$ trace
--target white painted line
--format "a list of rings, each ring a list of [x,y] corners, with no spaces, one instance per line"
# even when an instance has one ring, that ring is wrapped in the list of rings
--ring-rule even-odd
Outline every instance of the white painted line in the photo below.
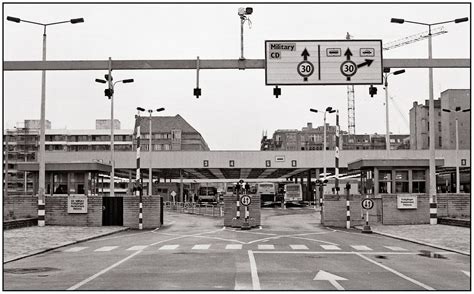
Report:
[[[362,251],[372,251],[372,249],[366,246],[362,245],[351,245],[351,247],[357,250]]]
[[[431,287],[405,275],[387,266],[377,262],[359,253],[354,253],[357,255],[366,260],[395,274],[402,278],[415,284],[427,290],[435,290],[435,289]]]
[[[332,255],[330,254],[339,255],[361,254],[368,255],[417,255],[420,253],[418,252],[389,252],[391,251],[373,252],[375,251],[369,252],[360,253],[353,251],[254,251],[254,253],[273,254],[325,254]],[[458,253],[450,252],[437,252],[435,253],[453,255]]]
[[[384,246],[384,247],[394,251],[407,251],[407,249],[401,248],[402,247],[390,246]]]
[[[339,245],[334,243],[321,240],[308,238],[292,236],[288,236],[288,238],[292,238],[297,239],[306,240],[316,242],[323,243],[331,245]],[[285,237],[287,236],[282,236]]]
[[[97,249],[93,251],[100,252],[105,252],[113,250],[119,247],[117,246],[105,246],[103,247],[102,247],[98,249]]]
[[[249,259],[251,272],[252,282],[253,290],[261,290],[259,280],[256,263],[255,258],[253,254],[252,250],[248,250]]]
[[[275,249],[274,246],[275,245],[269,244],[259,244],[258,247],[259,250],[271,250]]]
[[[225,249],[238,249],[236,250],[242,249],[242,244],[229,244],[227,245],[226,245]]]
[[[75,290],[82,286],[83,285],[91,281],[105,273],[119,265],[129,259],[140,253],[142,251],[138,251],[121,260],[105,269],[90,277],[78,283],[67,289],[68,290]]]
[[[193,245],[192,249],[201,250],[205,250],[210,249],[208,248],[212,245],[208,244],[198,244],[194,246]]]
[[[157,250],[174,250],[178,248],[180,246],[178,245],[164,245]]]
[[[470,277],[470,273],[471,272],[467,271],[462,270],[463,273],[469,277]]]
[[[134,251],[143,250],[149,246],[145,245],[141,246],[140,245],[138,246],[134,246],[127,249],[127,251]]]
[[[290,245],[290,247],[294,250],[309,250],[309,248],[305,245]]]
[[[89,247],[73,247],[71,248],[70,248],[66,250],[63,251],[65,252],[78,252],[87,248]]]
[[[320,245],[323,249],[328,250],[341,250],[338,246],[332,245]]]

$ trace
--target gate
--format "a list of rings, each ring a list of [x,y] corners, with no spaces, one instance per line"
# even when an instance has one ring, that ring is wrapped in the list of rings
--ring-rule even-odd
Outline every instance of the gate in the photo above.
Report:
[[[102,226],[123,226],[123,197],[103,197]]]

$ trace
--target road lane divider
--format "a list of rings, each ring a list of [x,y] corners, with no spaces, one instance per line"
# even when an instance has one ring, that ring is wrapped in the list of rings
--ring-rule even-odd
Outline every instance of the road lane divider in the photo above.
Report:
[[[254,255],[252,250],[248,250],[248,254],[249,258],[251,273],[252,280],[252,284],[253,290],[261,290],[258,274],[257,269],[257,267]]]

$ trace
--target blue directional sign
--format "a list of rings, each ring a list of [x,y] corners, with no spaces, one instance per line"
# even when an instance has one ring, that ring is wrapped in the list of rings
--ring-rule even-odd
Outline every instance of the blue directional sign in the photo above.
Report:
[[[266,85],[367,85],[382,84],[383,80],[382,49],[382,40],[316,40],[312,41],[300,40],[284,40],[282,41],[265,41],[265,50]]]

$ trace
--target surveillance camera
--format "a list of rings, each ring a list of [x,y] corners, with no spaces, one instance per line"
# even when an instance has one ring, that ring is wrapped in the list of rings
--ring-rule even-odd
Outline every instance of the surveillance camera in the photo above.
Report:
[[[250,15],[253,13],[253,9],[252,7],[242,8],[244,7],[240,8],[239,7],[238,14],[239,16]]]

